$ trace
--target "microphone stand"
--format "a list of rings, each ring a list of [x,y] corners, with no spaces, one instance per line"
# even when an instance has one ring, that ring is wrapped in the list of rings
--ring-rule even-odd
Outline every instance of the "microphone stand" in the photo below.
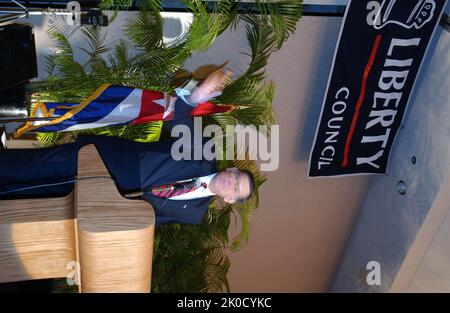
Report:
[[[36,8],[28,8],[22,4],[14,0],[10,0],[20,8],[0,7],[0,26],[3,26],[14,20],[26,17],[27,18],[32,15],[34,16],[55,15],[60,15],[67,16],[67,21],[69,25],[87,25],[108,26],[108,17],[99,10],[97,9],[92,9],[82,10],[78,7],[74,6],[70,10],[68,5],[66,9],[54,8],[48,8],[44,9]]]

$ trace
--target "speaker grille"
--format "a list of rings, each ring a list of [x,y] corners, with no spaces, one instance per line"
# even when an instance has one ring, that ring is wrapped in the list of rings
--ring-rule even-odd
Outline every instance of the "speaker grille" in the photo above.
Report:
[[[12,86],[26,82],[37,76],[37,64],[34,37],[31,26],[27,24],[11,24],[1,27],[0,28],[0,90],[2,90]]]
[[[5,74],[9,67],[9,63],[11,62],[11,50],[8,43],[5,39],[1,38],[0,39],[0,77],[1,77]]]

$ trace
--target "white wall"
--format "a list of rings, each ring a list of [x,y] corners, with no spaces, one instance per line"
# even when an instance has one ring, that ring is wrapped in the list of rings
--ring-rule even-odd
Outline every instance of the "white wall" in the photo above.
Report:
[[[410,248],[390,289],[390,292],[450,292],[450,192],[450,173],[448,173],[442,184],[440,189],[413,243]]]
[[[340,266],[331,289],[338,292],[349,291],[364,291],[384,292],[389,290],[414,240],[438,193],[441,189],[445,178],[450,169],[450,75],[450,33],[438,27],[414,89],[404,120],[404,128],[400,129],[391,153],[388,169],[389,175],[374,177],[355,225]],[[365,268],[369,261],[380,261],[382,282],[380,286],[368,286],[365,282]],[[405,195],[399,195],[396,183],[401,180],[405,181],[407,189]],[[447,3],[445,12],[450,12],[450,3]],[[416,159],[416,165],[411,162],[413,155]]]

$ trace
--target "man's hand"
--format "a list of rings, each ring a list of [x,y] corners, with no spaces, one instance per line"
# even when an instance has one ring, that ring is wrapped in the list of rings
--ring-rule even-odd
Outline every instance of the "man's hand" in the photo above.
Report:
[[[222,92],[226,85],[228,85],[231,81],[231,77],[233,73],[229,70],[225,68],[220,68],[209,75],[201,84],[201,85],[195,88],[190,97],[190,101],[197,104],[200,103],[205,102],[212,98],[219,96]]]

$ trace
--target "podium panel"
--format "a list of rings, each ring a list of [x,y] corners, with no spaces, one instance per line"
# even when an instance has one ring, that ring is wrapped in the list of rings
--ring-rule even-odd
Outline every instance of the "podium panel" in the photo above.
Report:
[[[154,211],[149,203],[139,200],[130,200],[121,196],[93,144],[80,149],[78,160],[78,174],[74,192],[65,197],[57,198],[7,200],[0,201],[0,282],[9,282],[25,280],[64,277],[75,278],[81,292],[150,292],[155,220]],[[74,272],[80,273],[80,277],[74,276]],[[74,264],[79,267],[74,271]]]

